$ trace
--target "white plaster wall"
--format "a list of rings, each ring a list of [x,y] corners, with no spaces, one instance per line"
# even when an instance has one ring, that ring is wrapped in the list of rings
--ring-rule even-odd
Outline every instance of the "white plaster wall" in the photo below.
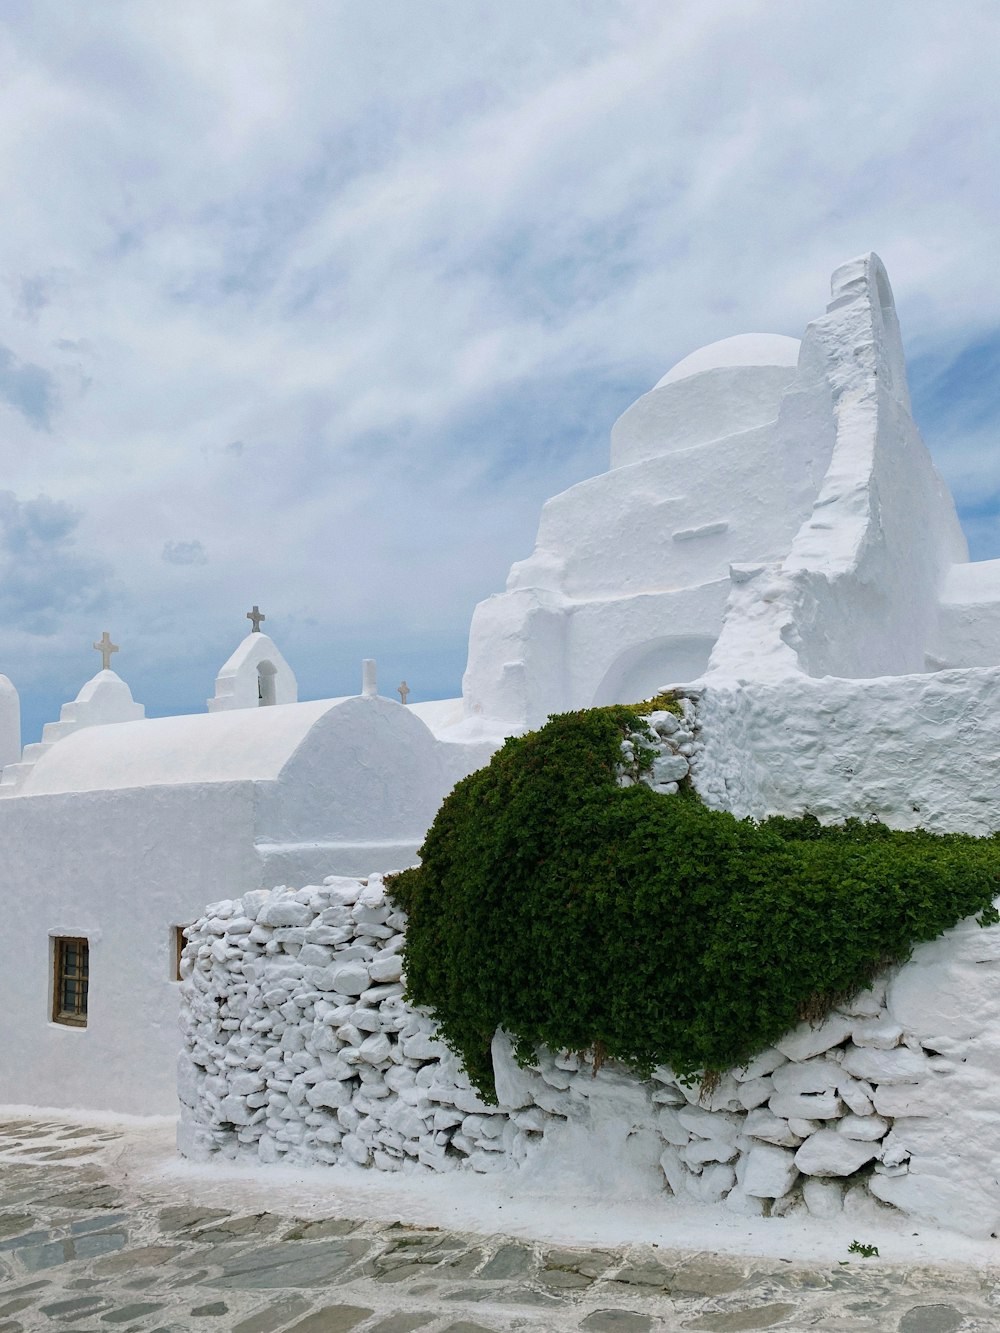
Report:
[[[684,588],[725,576],[732,560],[781,558],[787,550],[805,510],[786,466],[786,441],[772,423],[708,444],[625,466],[583,482],[548,501],[542,511],[534,556],[512,567],[507,588],[539,586],[556,588],[572,599],[620,597],[667,588]]]
[[[928,644],[928,666],[932,669],[960,666],[991,666],[1000,663],[1000,560],[954,564],[947,572],[942,585],[937,624]]]
[[[177,990],[169,975],[173,960],[171,926],[193,922],[207,900],[222,892],[235,896],[275,882],[301,886],[331,870],[396,869],[411,864],[439,805],[456,780],[485,762],[497,742],[440,743],[416,714],[387,698],[362,698],[93,727],[70,734],[41,757],[19,788],[0,804],[0,894],[11,939],[19,948],[18,968],[0,969],[0,1101],[25,1101],[24,1075],[30,1070],[30,1098],[35,1104],[169,1114],[174,1108]],[[54,932],[90,940],[90,1021],[82,1030],[50,1022],[52,993],[48,938]]]
[[[19,696],[16,689],[7,677],[0,675],[0,769],[7,765],[17,763],[21,753],[21,733]]]
[[[258,793],[256,847],[260,863],[260,883],[271,883],[278,877],[300,885],[324,869],[337,874],[359,874],[375,866],[383,872],[411,865],[436,812],[456,781],[487,761],[493,746],[443,746],[414,712],[399,703],[378,696],[358,696],[331,708],[310,728],[274,783],[260,786]]]
[[[472,637],[478,648],[470,657],[465,679],[467,717],[493,720],[502,736],[542,725],[551,713],[619,702],[638,702],[668,684],[692,681],[705,669],[725,612],[730,581],[726,578],[691,588],[637,594],[631,597],[574,601],[553,593],[525,589],[479,603],[474,614]]]
[[[31,799],[16,797],[0,803],[0,898],[4,903],[5,940],[18,965],[0,968],[0,1102],[114,1110],[128,1113],[171,1114],[176,1106],[174,1071],[177,1046],[178,986],[170,979],[173,960],[170,926],[195,920],[206,897],[221,885],[254,884],[252,785],[217,784],[140,792],[89,793]],[[49,937],[53,934],[84,936],[90,941],[90,1013],[86,1029],[51,1023],[52,985]]]
[[[716,683],[709,677],[696,701],[700,743],[693,765],[694,786],[711,806],[758,819],[774,814],[812,813],[825,822],[875,816],[892,827],[987,834],[1000,828],[1000,667],[859,680],[789,676],[777,682]]]

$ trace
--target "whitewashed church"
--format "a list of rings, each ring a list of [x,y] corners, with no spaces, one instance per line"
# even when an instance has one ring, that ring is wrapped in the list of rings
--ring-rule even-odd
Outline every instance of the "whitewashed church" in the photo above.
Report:
[[[178,932],[210,902],[258,888],[399,868],[411,862],[441,801],[458,779],[484,764],[505,736],[541,724],[551,712],[641,699],[668,685],[687,684],[699,708],[700,739],[692,762],[695,785],[708,802],[744,815],[811,810],[825,818],[874,814],[896,825],[987,831],[1000,826],[1000,563],[971,563],[951,497],[931,463],[910,413],[902,346],[888,281],[879,258],[870,254],[835,271],[831,303],[801,339],[759,333],[729,338],[687,356],[623,414],[611,433],[611,468],[547,502],[533,555],[513,566],[505,590],[475,608],[461,699],[408,705],[380,695],[370,667],[358,696],[298,703],[294,673],[258,622],[221,669],[205,714],[148,720],[109,661],[116,645],[100,640],[105,666],[22,753],[17,691],[0,676],[0,900],[15,953],[0,972],[0,1102],[169,1114],[175,1109]]]

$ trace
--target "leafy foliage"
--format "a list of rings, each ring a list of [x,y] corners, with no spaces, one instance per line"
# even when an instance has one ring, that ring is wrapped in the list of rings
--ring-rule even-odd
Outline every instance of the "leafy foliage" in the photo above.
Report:
[[[489,1046],[498,1025],[510,1032],[524,1060],[538,1047],[605,1052],[643,1072],[662,1062],[684,1076],[740,1065],[804,1018],[819,1018],[833,1003],[867,985],[883,966],[907,958],[913,945],[990,906],[1000,889],[1000,840],[893,830],[874,822],[825,827],[813,818],[772,818],[758,825],[705,807],[691,790],[664,797],[642,784],[620,789],[614,780],[622,738],[645,726],[639,710],[614,707],[556,716],[541,730],[507,741],[488,766],[458,784],[441,808],[423,846],[421,865],[392,878],[388,890],[409,915],[405,960],[410,1000],[431,1007],[445,1037],[485,1096],[494,1095]]]

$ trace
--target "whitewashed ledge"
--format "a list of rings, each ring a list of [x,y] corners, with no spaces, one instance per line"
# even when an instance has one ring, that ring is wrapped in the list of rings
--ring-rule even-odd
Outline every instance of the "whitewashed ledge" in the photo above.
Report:
[[[1000,1230],[1000,1190],[996,1143],[1000,1142],[1000,930],[968,920],[915,952],[912,960],[817,1026],[802,1025],[742,1069],[726,1072],[709,1096],[681,1085],[665,1067],[645,1083],[614,1064],[593,1072],[577,1055],[540,1052],[533,1070],[518,1067],[503,1034],[492,1046],[500,1106],[484,1105],[427,1015],[406,1004],[400,963],[406,920],[385,898],[380,876],[366,880],[331,878],[321,886],[256,892],[212,905],[192,929],[184,959],[179,1148],[188,1157],[294,1164],[353,1162],[384,1171],[517,1171],[541,1163],[586,1160],[612,1196],[656,1184],[669,1208],[669,1192],[750,1216],[808,1213],[826,1218],[844,1211],[864,1217],[890,1204],[910,1215],[983,1237]]]

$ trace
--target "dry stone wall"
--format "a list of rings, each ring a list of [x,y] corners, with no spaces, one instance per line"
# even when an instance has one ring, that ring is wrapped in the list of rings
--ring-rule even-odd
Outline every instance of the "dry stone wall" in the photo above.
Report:
[[[815,1025],[803,1024],[742,1068],[725,1072],[713,1087],[685,1086],[662,1067],[647,1082],[612,1064],[596,1072],[579,1054],[540,1051],[533,1069],[519,1068],[502,1032],[492,1045],[499,1105],[485,1105],[426,1013],[406,1003],[402,959],[406,920],[386,897],[381,876],[328,879],[321,886],[256,892],[213,905],[189,931],[184,960],[179,1146],[186,1155],[297,1164],[349,1162],[388,1171],[551,1171],[573,1176],[585,1162],[588,1181],[610,1195],[654,1189],[747,1215],[870,1213],[886,1205],[981,1236],[1000,1231],[1000,1179],[994,1145],[1000,1138],[1000,926],[982,927],[972,918],[915,951],[912,959]],[[675,793],[701,755],[694,702],[686,699],[682,718],[666,712],[650,715],[650,734],[629,736],[622,743],[619,783],[646,782],[664,795]],[[640,749],[652,746],[652,765],[643,765]]]
[[[994,1160],[1000,1107],[1000,929],[967,922],[919,950],[913,960],[816,1026],[804,1024],[742,1069],[728,1071],[711,1090],[684,1086],[664,1067],[645,1083],[618,1066],[596,1072],[578,1054],[540,1052],[534,1069],[519,1068],[502,1033],[493,1042],[499,1106],[484,1104],[427,1015],[406,1004],[401,964],[406,919],[386,900],[379,876],[367,880],[331,879],[319,887],[254,892],[213,906],[190,931],[184,961],[179,1146],[186,1155],[296,1164],[351,1162],[388,1171],[501,1171],[586,1160],[603,1173],[608,1191],[634,1191],[638,1183],[750,1216],[805,1211],[820,1217],[876,1209],[884,1203],[980,1235],[1000,1229],[1000,1194]]]

